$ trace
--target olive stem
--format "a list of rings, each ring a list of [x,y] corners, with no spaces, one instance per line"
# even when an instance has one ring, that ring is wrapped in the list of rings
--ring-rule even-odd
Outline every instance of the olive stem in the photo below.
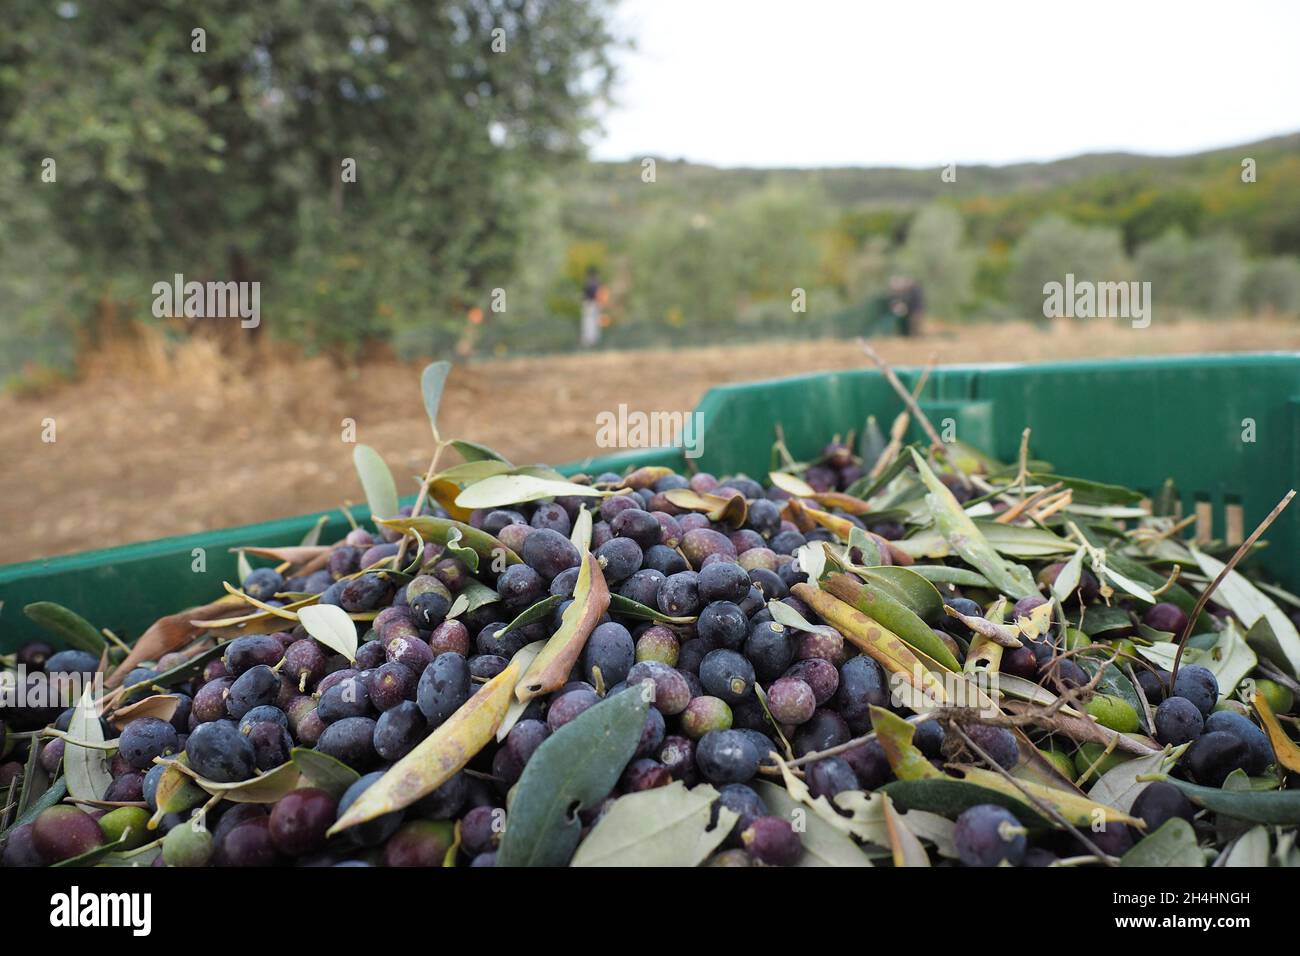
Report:
[[[85,748],[111,751],[115,751],[119,748],[114,743],[85,741],[73,737],[66,732],[50,727],[40,732],[42,736],[62,738],[66,743]]]
[[[1257,540],[1289,504],[1296,494],[1296,489],[1291,489],[1272,510],[1241,545],[1206,589],[1202,592],[1189,617],[1178,642],[1178,648],[1170,674],[1169,687],[1174,687],[1182,656],[1196,621],[1212,595],[1225,578],[1250,551]]]
[[[450,443],[441,441],[435,434],[437,442],[434,453],[411,512],[413,518],[418,517],[428,497],[430,483],[435,475],[438,462],[443,450]],[[405,554],[408,536],[404,535],[400,543],[393,567],[400,567]]]

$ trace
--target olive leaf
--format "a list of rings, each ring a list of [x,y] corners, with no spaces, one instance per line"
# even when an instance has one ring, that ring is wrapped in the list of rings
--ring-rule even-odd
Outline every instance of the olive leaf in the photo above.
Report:
[[[917,836],[911,832],[901,815],[895,809],[892,802],[887,794],[882,794],[883,813],[895,867],[930,867],[929,857]]]
[[[792,475],[778,471],[769,472],[770,483],[775,487],[797,497],[812,499],[817,494],[816,490],[802,479]]]
[[[498,602],[500,598],[498,593],[486,585],[476,579],[469,579],[457,596],[448,612],[447,618],[453,619],[473,612],[481,607]]]
[[[901,780],[916,780],[942,777],[943,773],[932,765],[922,752],[912,744],[916,726],[896,714],[872,704],[869,709],[872,726],[895,776]]]
[[[818,625],[810,623],[796,610],[788,604],[775,599],[770,599],[767,603],[768,610],[773,620],[786,627],[808,633],[839,636],[838,632],[826,625]]]
[[[913,687],[935,703],[947,702],[948,696],[943,686],[930,672],[905,641],[879,623],[845,602],[822,590],[805,583],[799,583],[791,589],[792,593],[831,624],[844,638],[879,663],[890,673],[900,675]]]
[[[500,640],[506,634],[526,626],[531,623],[548,618],[556,607],[566,599],[561,595],[551,595],[536,602],[521,612],[513,619],[496,633],[496,639]]]
[[[479,559],[491,562],[498,557],[510,565],[522,563],[520,557],[490,534],[459,521],[425,515],[416,517],[381,520],[376,523],[380,526],[406,533],[413,529],[418,531],[424,541],[446,545],[453,532],[458,532],[455,541],[457,545],[461,542],[476,553]]]
[[[363,487],[373,520],[396,517],[399,511],[398,494],[392,474],[380,455],[368,445],[358,444],[354,450],[353,456],[354,464]]]
[[[1076,791],[1069,791],[1026,779],[1017,780],[1014,784],[998,773],[978,767],[960,766],[958,770],[962,775],[962,782],[1003,793],[1014,799],[1022,799],[1022,794],[1026,793],[1043,803],[1052,807],[1063,818],[1076,825],[1090,826],[1096,821],[1142,826],[1141,821],[1118,809],[1100,804]]]
[[[701,494],[689,488],[676,488],[663,493],[667,500],[675,506],[684,510],[705,514],[711,521],[725,525],[733,530],[741,527],[746,522],[748,505],[743,495],[737,492],[727,496],[709,493]]]
[[[512,699],[505,715],[495,733],[495,737],[498,742],[504,741],[509,732],[519,721],[527,710],[530,702]],[[520,669],[526,672],[533,661],[546,645],[546,641],[542,640],[525,646],[518,651],[514,657],[520,664]]]
[[[590,634],[610,606],[610,595],[600,564],[594,555],[587,553],[583,557],[574,592],[573,601],[563,613],[560,626],[528,669],[515,690],[517,700],[524,702],[555,691],[565,684]]]
[[[270,804],[278,801],[300,785],[301,774],[294,762],[291,760],[246,780],[230,782],[213,781],[202,777],[179,761],[173,765],[191,777],[198,786],[211,795],[236,803]]]
[[[310,636],[325,646],[344,656],[350,661],[355,661],[358,644],[358,638],[356,625],[344,610],[336,605],[316,605],[305,607],[298,611],[298,620]]]
[[[336,798],[340,798],[350,785],[360,778],[357,771],[333,757],[314,749],[295,747],[290,752],[291,760],[302,776],[314,786],[329,793]]]
[[[1269,865],[1271,843],[1267,827],[1256,826],[1237,838],[1216,862],[1215,866],[1232,867],[1265,867]]]
[[[1300,676],[1300,633],[1287,615],[1269,598],[1237,570],[1232,570],[1227,574],[1215,592],[1215,600],[1229,608],[1247,630],[1256,635],[1258,649],[1276,664],[1284,666],[1292,676]],[[1212,580],[1223,571],[1225,564],[1191,546],[1191,552],[1202,572]],[[1269,627],[1255,631],[1255,627],[1262,617]]]
[[[579,509],[578,517],[574,520],[571,535],[571,541],[580,553],[585,553],[591,549],[593,530],[593,519],[590,510],[584,507]]]
[[[437,425],[437,416],[446,381],[451,369],[450,362],[439,361],[428,364],[423,370],[421,376],[421,392],[426,413],[435,439],[439,437]]]
[[[941,565],[922,565],[912,564],[906,569],[919,575],[934,584],[954,584],[959,586],[991,589],[992,585],[985,577],[977,572],[968,569]]]
[[[1194,829],[1185,819],[1175,817],[1141,840],[1121,857],[1120,865],[1124,867],[1205,867],[1205,857],[1198,846]]]
[[[1133,804],[1137,797],[1147,785],[1147,781],[1137,779],[1152,774],[1163,773],[1177,761],[1187,745],[1176,748],[1166,748],[1161,752],[1124,761],[1103,773],[1088,791],[1089,798],[1124,812],[1130,812]]]
[[[64,606],[51,602],[35,602],[24,606],[23,613],[36,624],[57,637],[70,648],[81,650],[97,655],[101,655],[107,645],[105,638],[88,621]]]
[[[180,703],[179,696],[167,694],[158,694],[150,696],[124,707],[115,710],[109,719],[111,724],[120,731],[124,725],[139,717],[147,716],[170,722]]]
[[[4,836],[15,828],[32,822],[46,809],[59,803],[68,795],[66,774],[58,779],[46,790],[33,800],[25,809],[0,835]]]
[[[944,776],[936,778],[908,781],[893,781],[884,785],[876,792],[887,794],[896,806],[911,810],[925,810],[951,819],[973,806],[984,804],[995,804],[1013,813],[1023,825],[1032,830],[1039,831],[1050,829],[1053,825],[1020,797],[1010,795],[1000,790],[992,790],[967,781]]]
[[[113,779],[109,769],[110,753],[102,749],[77,745],[74,740],[89,743],[104,743],[105,739],[92,684],[88,684],[75,708],[68,724],[63,763],[69,795],[76,800],[100,801]]]
[[[1263,694],[1254,693],[1251,701],[1259,716],[1275,755],[1277,762],[1288,770],[1294,772],[1300,772],[1300,747],[1286,733],[1275,716],[1269,703]]]
[[[951,492],[934,474],[921,456],[912,450],[912,458],[927,489],[935,526],[951,548],[969,564],[978,570],[1000,591],[1016,599],[1038,594],[1032,575],[1025,567],[1005,562],[963,509]]]
[[[667,615],[656,609],[616,593],[610,593],[609,598],[609,613],[638,620],[644,620],[673,625],[691,625],[698,619],[694,616],[673,616]]]
[[[329,517],[327,514],[321,514],[311,528],[307,531],[299,543],[299,547],[308,548],[316,548],[319,544],[320,537],[324,527],[328,523]]]
[[[249,561],[245,550],[240,549],[237,551],[236,564],[236,570],[237,580],[240,585],[252,574],[253,569]]]
[[[527,665],[521,650],[506,668],[486,683],[464,704],[409,753],[387,770],[382,778],[366,790],[329,830],[332,835],[356,825],[408,806],[439,787],[464,767],[493,737],[508,711],[516,683]]]
[[[821,585],[825,591],[853,607],[881,625],[909,645],[921,651],[951,671],[959,671],[960,665],[947,646],[924,620],[908,606],[894,597],[896,591],[885,575],[877,574],[884,569],[877,568],[856,572],[867,579],[866,583],[851,575],[839,573],[830,575]],[[935,588],[919,576],[914,577],[933,593],[940,610],[943,606]],[[899,572],[907,569],[891,569]]]
[[[649,704],[641,693],[625,692],[609,697],[590,708],[546,739],[529,760],[509,802],[506,828],[498,852],[499,866],[564,866],[570,861],[582,835],[578,812],[595,805],[611,791],[640,742]]]
[[[147,825],[152,830],[157,828],[168,813],[182,813],[208,800],[210,795],[199,787],[192,776],[187,771],[187,763],[183,753],[175,759],[166,762],[164,771],[159,779],[155,792],[155,804],[157,808]]]
[[[849,835],[828,823],[815,814],[811,814],[781,786],[769,781],[758,779],[751,783],[772,815],[785,819],[793,825],[802,825],[801,840],[804,852],[797,865],[801,867],[871,867],[871,862]]]
[[[448,553],[459,560],[473,573],[478,572],[480,555],[475,549],[461,545],[463,534],[461,528],[453,528],[448,531],[445,543],[445,548]]]
[[[76,868],[93,866],[106,856],[120,849],[124,849],[131,838],[129,826],[116,841],[92,848],[78,855],[50,864],[53,868]]]
[[[1257,824],[1285,826],[1300,823],[1300,790],[1261,791],[1251,790],[1229,790],[1200,786],[1168,776],[1168,781],[1183,791],[1193,803],[1214,813]]]
[[[1082,569],[1082,561],[1086,550],[1080,546],[1060,570],[1051,587],[1052,594],[1060,603],[1065,603],[1071,597],[1078,587],[1081,579]]]
[[[570,482],[518,474],[502,474],[488,477],[467,486],[454,501],[460,507],[470,509],[497,508],[560,496],[579,496],[606,497],[616,493]]]
[[[688,790],[683,782],[677,781],[667,786],[625,795],[617,799],[578,847],[570,864],[574,867],[606,866],[663,867],[695,867],[706,859],[726,837],[740,816],[724,806],[719,806],[717,820],[710,826],[713,806],[719,792],[705,783]]]
[[[499,462],[511,467],[510,462],[503,456],[485,445],[472,441],[460,439],[454,439],[450,444],[462,457],[466,462],[487,461]]]

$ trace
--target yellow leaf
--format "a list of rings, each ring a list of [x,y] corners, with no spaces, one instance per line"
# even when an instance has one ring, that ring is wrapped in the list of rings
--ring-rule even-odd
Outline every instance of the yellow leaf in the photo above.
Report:
[[[610,596],[599,562],[594,555],[587,553],[584,557],[575,587],[573,602],[564,612],[559,630],[551,637],[515,689],[517,701],[524,702],[555,691],[565,684],[590,634],[609,606]]]
[[[883,801],[883,815],[890,842],[894,865],[898,867],[930,867],[929,857],[919,839],[912,833],[894,807],[887,794],[882,793]]]
[[[485,684],[445,722],[413,750],[394,765],[359,797],[328,832],[332,835],[385,814],[408,806],[439,787],[465,766],[492,739],[512,700],[515,687],[525,665],[524,651],[520,651],[505,669]]]
[[[1252,701],[1272,745],[1276,758],[1285,768],[1294,772],[1300,772],[1300,747],[1287,736],[1276,718],[1263,694],[1254,693]]]

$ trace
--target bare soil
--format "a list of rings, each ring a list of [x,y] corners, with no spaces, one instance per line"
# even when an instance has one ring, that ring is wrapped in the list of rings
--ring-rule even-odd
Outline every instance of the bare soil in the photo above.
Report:
[[[0,564],[321,510],[363,498],[351,464],[352,445],[342,440],[346,419],[356,420],[356,440],[374,446],[391,465],[403,494],[412,493],[431,452],[431,437],[419,393],[420,364],[378,358],[347,369],[320,358],[300,358],[289,346],[264,343],[253,353],[231,355],[218,343],[197,340],[173,349],[149,338],[105,348],[85,365],[77,382],[36,397],[0,396]],[[711,385],[862,366],[867,362],[851,341],[771,341],[708,348],[493,359],[457,366],[449,381],[440,417],[443,436],[473,438],[520,462],[561,462],[601,453],[595,445],[596,415],[624,403],[637,410],[690,410]],[[1061,324],[1048,331],[1023,323],[935,329],[924,340],[880,339],[872,343],[890,363],[1036,361],[1105,356],[1300,349],[1300,323],[1239,319],[1215,322],[1166,322],[1141,331],[1090,324]],[[47,418],[53,420],[56,441],[43,441]]]

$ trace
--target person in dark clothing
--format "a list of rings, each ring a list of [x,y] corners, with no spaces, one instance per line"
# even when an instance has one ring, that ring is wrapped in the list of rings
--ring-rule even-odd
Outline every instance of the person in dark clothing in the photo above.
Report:
[[[897,274],[890,279],[890,310],[901,320],[899,334],[905,337],[919,337],[922,333],[922,318],[924,310],[924,296],[919,284],[915,279]]]

